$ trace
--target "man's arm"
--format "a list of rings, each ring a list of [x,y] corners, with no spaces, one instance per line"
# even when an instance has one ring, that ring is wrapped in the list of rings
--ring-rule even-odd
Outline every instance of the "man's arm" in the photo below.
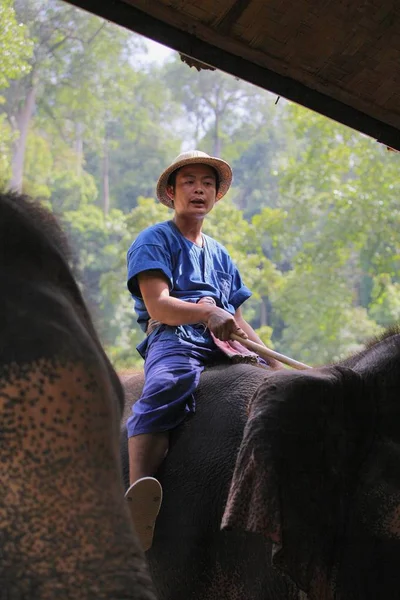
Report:
[[[164,324],[174,326],[199,323],[205,323],[218,339],[229,340],[231,332],[246,338],[246,333],[237,324],[234,316],[213,304],[187,302],[170,296],[168,281],[161,271],[146,271],[138,274],[138,281],[141,294],[149,315],[154,319]]]
[[[251,326],[244,318],[241,311],[241,308],[238,308],[235,313],[235,318],[236,322],[241,329],[247,334],[248,339],[261,345],[265,346],[264,342],[262,341]],[[274,369],[278,370],[284,368],[282,364],[278,361],[272,358],[268,358],[268,364]]]

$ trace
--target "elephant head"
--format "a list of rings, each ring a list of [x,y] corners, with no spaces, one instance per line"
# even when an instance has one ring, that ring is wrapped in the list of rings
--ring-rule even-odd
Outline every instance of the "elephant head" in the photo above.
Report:
[[[121,385],[100,344],[76,282],[69,269],[62,232],[52,215],[28,199],[10,194],[0,194],[0,312],[2,320],[0,342],[1,490],[0,496],[1,546],[0,579],[0,598],[42,600],[57,598],[109,600],[120,598],[148,600],[155,598],[143,555],[138,546],[124,502],[119,453],[119,426],[123,402]]]
[[[326,367],[305,372],[277,372],[262,383],[252,400],[249,417],[238,456],[222,526],[225,530],[237,527],[259,533],[274,544],[270,559],[274,566],[286,573],[311,600],[396,598],[400,582],[397,566],[400,556],[400,405],[398,401],[400,389],[400,335],[390,336],[341,365]]]

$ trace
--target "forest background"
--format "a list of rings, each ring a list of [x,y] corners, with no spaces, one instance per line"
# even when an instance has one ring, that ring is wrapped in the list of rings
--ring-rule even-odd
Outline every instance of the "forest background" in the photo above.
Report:
[[[51,208],[58,215],[69,236],[74,253],[74,267],[106,349],[117,368],[131,368],[142,364],[134,346],[144,337],[136,322],[133,304],[126,287],[126,251],[139,231],[156,222],[169,219],[172,214],[155,200],[155,185],[160,173],[180,151],[197,148],[230,161],[234,174],[233,188],[206,220],[205,232],[217,238],[231,253],[254,296],[245,304],[244,314],[265,342],[280,351],[312,365],[325,364],[358,350],[367,340],[400,320],[400,177],[400,157],[373,140],[336,123],[221,72],[192,70],[174,53],[161,64],[146,57],[148,45],[143,38],[56,0],[0,0],[0,185],[27,193]]]

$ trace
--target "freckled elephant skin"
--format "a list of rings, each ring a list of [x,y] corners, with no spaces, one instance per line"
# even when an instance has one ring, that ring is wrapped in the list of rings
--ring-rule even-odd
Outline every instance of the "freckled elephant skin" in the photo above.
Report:
[[[255,366],[239,364],[217,366],[206,370],[202,375],[196,398],[197,412],[172,434],[170,451],[158,475],[164,489],[164,500],[156,526],[153,547],[146,555],[159,600],[298,600],[298,594],[293,585],[285,577],[266,565],[271,548],[259,535],[242,532],[220,532],[220,525],[237,454],[247,418],[247,405],[253,394],[269,372]],[[128,405],[139,397],[144,377],[136,375],[124,383]],[[128,464],[126,430],[121,432],[121,447],[125,484],[128,488]],[[125,419],[129,413],[129,408],[125,413]]]

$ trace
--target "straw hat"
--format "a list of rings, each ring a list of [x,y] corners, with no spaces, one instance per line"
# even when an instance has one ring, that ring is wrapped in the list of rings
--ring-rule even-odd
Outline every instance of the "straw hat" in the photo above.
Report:
[[[157,184],[157,196],[160,202],[172,209],[173,204],[166,191],[169,177],[174,171],[186,165],[199,163],[209,165],[215,169],[219,176],[219,187],[216,200],[220,200],[228,191],[232,181],[232,170],[228,163],[218,158],[210,156],[202,151],[195,150],[182,153],[176,157],[172,163],[161,175]]]

